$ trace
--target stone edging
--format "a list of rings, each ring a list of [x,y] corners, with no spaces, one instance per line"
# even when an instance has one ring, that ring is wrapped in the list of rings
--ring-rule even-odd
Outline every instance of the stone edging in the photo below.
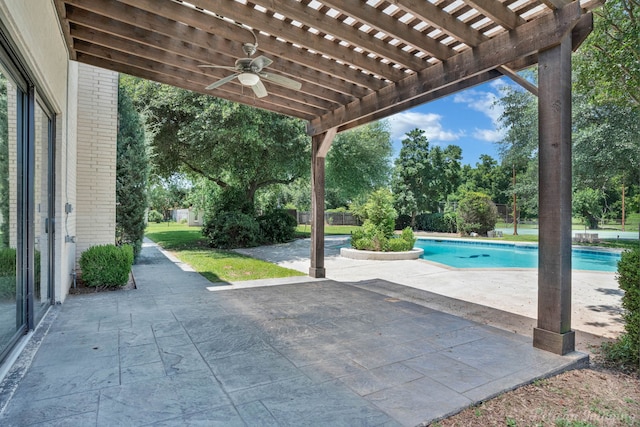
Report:
[[[415,248],[409,251],[397,252],[384,252],[360,250],[352,248],[343,248],[340,249],[340,256],[347,258],[361,260],[411,260],[420,258],[423,254],[425,250]]]

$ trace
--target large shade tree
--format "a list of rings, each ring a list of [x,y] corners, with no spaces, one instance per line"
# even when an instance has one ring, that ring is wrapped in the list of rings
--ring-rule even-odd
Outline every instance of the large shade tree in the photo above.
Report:
[[[160,176],[170,176],[178,171],[201,176],[218,185],[222,190],[231,189],[253,205],[256,191],[274,184],[290,183],[307,172],[310,158],[310,140],[305,132],[304,123],[300,120],[178,88],[126,76],[126,83],[134,87],[137,105],[146,112],[148,123],[153,132],[151,144],[154,169]]]

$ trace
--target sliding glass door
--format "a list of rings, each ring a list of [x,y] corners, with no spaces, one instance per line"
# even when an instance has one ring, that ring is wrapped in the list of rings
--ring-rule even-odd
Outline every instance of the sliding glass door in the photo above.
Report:
[[[53,301],[54,244],[55,240],[54,205],[55,184],[54,179],[54,118],[44,100],[38,97],[37,88],[31,81],[25,68],[0,25],[0,362],[4,359],[13,346],[26,331],[35,327]]]
[[[26,327],[26,289],[19,265],[24,259],[24,245],[20,244],[19,227],[20,229],[19,207],[24,201],[23,194],[19,194],[23,188],[23,148],[22,137],[25,131],[21,126],[25,94],[12,79],[6,69],[0,66],[0,355],[5,354],[16,339],[23,333]]]

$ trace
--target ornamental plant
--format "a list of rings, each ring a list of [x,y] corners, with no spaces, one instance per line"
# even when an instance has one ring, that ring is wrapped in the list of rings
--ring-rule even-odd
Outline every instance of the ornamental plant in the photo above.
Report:
[[[124,286],[128,282],[129,276],[134,259],[134,254],[132,246],[128,245],[117,246],[108,244],[93,246],[83,252],[80,258],[79,263],[82,273],[82,279],[88,287],[119,287]]]
[[[415,242],[413,232],[409,227],[405,228],[400,236],[394,236],[395,221],[397,214],[393,206],[393,196],[389,190],[381,189],[372,193],[365,204],[359,210],[359,215],[364,221],[362,228],[353,233],[351,239],[351,244],[355,249],[377,251],[406,251],[412,249]]]

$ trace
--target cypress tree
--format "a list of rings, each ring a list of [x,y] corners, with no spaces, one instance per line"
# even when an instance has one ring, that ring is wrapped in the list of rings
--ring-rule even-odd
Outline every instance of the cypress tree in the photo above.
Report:
[[[141,249],[145,226],[144,219],[145,213],[148,203],[146,188],[149,171],[149,162],[146,148],[144,127],[140,115],[136,110],[130,95],[121,82],[119,86],[118,107],[117,162],[116,189],[116,238],[119,243],[132,244],[134,251],[134,257],[138,255]]]

